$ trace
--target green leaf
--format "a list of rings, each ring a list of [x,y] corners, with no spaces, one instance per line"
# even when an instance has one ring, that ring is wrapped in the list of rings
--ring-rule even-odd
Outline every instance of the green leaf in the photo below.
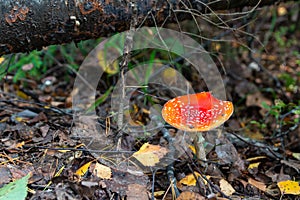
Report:
[[[254,124],[259,125],[261,124],[259,122],[255,120],[252,120],[251,119],[250,124]]]
[[[279,116],[279,112],[274,110],[272,110],[268,112],[272,115],[277,119]]]
[[[261,104],[262,104],[262,107],[268,110],[272,109],[271,108],[267,103],[263,101]]]
[[[295,113],[293,114],[300,115],[300,108],[298,109],[296,109],[291,112]]]
[[[28,174],[28,175],[22,178],[8,184],[1,188],[0,189],[0,200],[23,200],[26,198],[27,194],[27,188],[28,180],[30,176],[30,174]]]
[[[281,109],[279,108],[284,108],[286,105],[282,100],[278,99],[276,99],[275,102],[275,107]]]

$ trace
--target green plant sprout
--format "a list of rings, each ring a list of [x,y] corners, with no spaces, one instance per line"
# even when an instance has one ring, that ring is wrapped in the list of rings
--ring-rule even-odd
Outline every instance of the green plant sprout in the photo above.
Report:
[[[299,126],[300,120],[300,102],[299,100],[298,105],[293,103],[289,103],[287,104],[282,101],[283,100],[277,99],[276,98],[274,105],[269,105],[264,102],[262,102],[262,107],[267,111],[265,115],[263,120],[259,120],[259,121],[254,120],[250,121],[250,125],[251,124],[258,126],[256,127],[262,130],[267,128],[268,126],[267,121],[273,122],[277,124],[278,128],[274,129],[273,133],[273,137],[274,136],[281,133],[281,130],[283,126],[288,125],[292,127],[294,127]],[[288,121],[287,119],[288,116]]]

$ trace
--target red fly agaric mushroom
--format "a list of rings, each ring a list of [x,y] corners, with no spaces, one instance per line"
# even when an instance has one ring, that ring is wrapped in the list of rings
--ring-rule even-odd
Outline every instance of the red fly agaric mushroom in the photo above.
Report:
[[[162,110],[162,116],[166,122],[178,129],[190,132],[197,132],[208,131],[215,128],[219,126],[229,119],[233,112],[233,106],[232,102],[228,101],[223,101],[216,98],[209,92],[200,92],[202,93],[191,94],[177,97],[167,102],[164,106]]]

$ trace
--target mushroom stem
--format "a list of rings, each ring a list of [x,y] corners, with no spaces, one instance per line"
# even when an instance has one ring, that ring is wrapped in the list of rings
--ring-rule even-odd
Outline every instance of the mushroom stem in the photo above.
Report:
[[[204,145],[205,140],[201,132],[195,132],[194,138],[193,139],[193,143],[195,147],[196,151],[196,155],[199,160],[202,161],[206,161],[206,154],[205,150]],[[204,162],[200,162],[202,166],[205,166],[206,164]]]

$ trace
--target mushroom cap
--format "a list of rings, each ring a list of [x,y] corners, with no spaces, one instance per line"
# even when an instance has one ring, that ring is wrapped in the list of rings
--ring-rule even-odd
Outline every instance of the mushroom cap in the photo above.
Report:
[[[177,97],[168,101],[164,106],[162,110],[162,116],[166,122],[178,129],[191,132],[202,131],[207,131],[215,128],[219,126],[229,119],[233,112],[233,106],[232,102],[228,101],[223,101],[216,98],[209,92],[200,92],[202,93],[191,94]]]

